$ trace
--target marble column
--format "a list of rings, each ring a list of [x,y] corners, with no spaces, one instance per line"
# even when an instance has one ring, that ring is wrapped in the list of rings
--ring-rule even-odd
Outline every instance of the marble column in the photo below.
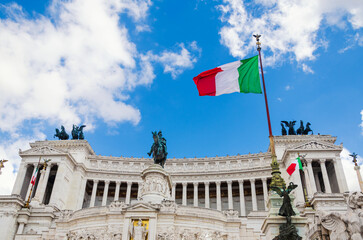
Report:
[[[184,182],[182,184],[183,189],[182,187],[182,205],[185,206],[187,205],[187,184],[188,183]]]
[[[314,176],[314,174],[312,166],[312,159],[306,159],[307,163],[308,170],[309,174],[309,178],[311,186],[311,190],[312,190],[311,196],[313,196],[316,191],[317,193],[317,188]]]
[[[175,195],[176,187],[176,183],[172,183],[172,200],[176,201],[175,200]]]
[[[125,203],[128,204],[130,204],[131,190],[132,182],[127,182],[127,186],[126,197]]]
[[[194,207],[198,207],[198,182],[194,182],[193,184],[194,188],[194,199],[193,197],[194,203]]]
[[[263,188],[264,201],[265,211],[269,210],[268,209],[267,207],[268,199],[268,193],[267,182],[267,178],[262,178]]]
[[[204,182],[205,188],[205,208],[210,208],[210,204],[209,189],[209,184],[211,183],[207,182]]]
[[[26,202],[27,201],[29,196],[32,185],[31,185],[29,180],[29,184],[26,196],[25,197]],[[35,172],[38,164],[36,163],[33,164],[34,168],[30,179],[30,181]]]
[[[327,172],[325,163],[326,161],[326,159],[321,159],[319,160],[320,164],[323,177],[324,184],[325,188],[325,192],[328,193],[332,193],[329,179]]]
[[[107,202],[108,193],[109,185],[110,181],[108,180],[106,180],[105,183],[103,195],[102,202],[102,206],[106,206]]]
[[[341,158],[340,160],[339,153],[335,159],[337,166],[336,171],[339,171],[339,173],[341,177],[341,179],[337,181],[340,182],[342,186],[342,188],[341,192],[345,192],[349,191],[349,190],[345,176],[344,169],[342,165]],[[334,166],[335,168],[335,165]]]
[[[322,192],[322,186],[321,186],[318,174],[318,172],[314,172],[314,177],[316,184],[317,190],[318,192]]]
[[[232,181],[227,181],[228,189],[228,209],[233,209],[233,203],[232,188]]]
[[[99,180],[93,180],[93,186],[91,198],[90,203],[90,207],[94,207],[95,205],[95,201],[97,189],[98,184]]]
[[[253,211],[257,211],[258,210],[257,205],[256,189],[255,188],[255,179],[250,179],[251,187],[252,203],[252,205]]]
[[[244,180],[240,180],[238,181],[239,185],[240,205],[240,215],[242,216],[246,216],[245,202],[244,193]]]
[[[67,196],[63,193],[68,190],[70,183],[68,183],[64,180],[64,176],[69,172],[69,169],[66,164],[64,160],[62,160],[63,162],[58,163],[58,167],[53,187],[52,193],[49,204],[57,206],[57,207],[62,209],[64,206],[65,199]]]
[[[24,181],[27,170],[27,166],[23,161],[19,166],[17,175],[16,180],[13,187],[12,194],[13,195],[20,195],[23,184],[27,184]]]
[[[115,192],[114,201],[118,201],[119,200],[119,196],[120,186],[121,182],[120,181],[116,181],[116,185]]]
[[[137,200],[141,199],[140,198],[140,194],[142,194],[140,192],[142,184],[142,182],[137,182],[138,186],[137,196]]]
[[[50,164],[49,166],[47,166],[46,170],[41,170],[41,174],[39,180],[36,192],[34,197],[38,202],[42,203],[43,201],[45,190],[47,185],[50,172],[51,168]]]
[[[216,195],[217,199],[216,200],[217,206],[217,210],[221,211],[222,210],[221,201],[221,190],[220,185],[221,187],[221,183],[222,182],[218,181],[216,183]]]
[[[86,187],[87,181],[87,179],[83,178],[81,184],[80,190],[77,203],[77,208],[76,210],[82,209],[83,205],[83,202],[85,194]]]
[[[292,174],[291,178],[292,177],[294,183],[297,184],[297,188],[295,192],[294,191],[296,199],[296,203],[299,203],[304,204],[305,202],[303,187],[301,179],[301,174],[300,169],[298,169]],[[296,159],[290,159],[293,161]]]
[[[303,168],[305,180],[305,183],[308,197],[309,199],[311,198],[313,193],[312,192],[310,180],[310,178],[307,166],[303,167]]]

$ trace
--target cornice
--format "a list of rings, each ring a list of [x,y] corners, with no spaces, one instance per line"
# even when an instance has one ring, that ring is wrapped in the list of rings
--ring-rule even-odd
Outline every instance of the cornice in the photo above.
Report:
[[[50,140],[47,140],[43,141],[36,141],[32,143],[30,143],[31,148],[35,148],[44,146],[48,146],[60,148],[65,148],[67,149],[77,147],[83,147],[87,149],[87,150],[90,155],[95,155],[95,153],[91,146],[90,145],[87,140],[54,140],[48,141]]]
[[[327,142],[333,144],[334,144],[337,138],[337,137],[329,135],[286,135],[282,136],[274,136],[274,141],[276,146],[277,145],[281,143],[283,144],[290,143],[308,142],[314,140],[316,140],[322,142]]]

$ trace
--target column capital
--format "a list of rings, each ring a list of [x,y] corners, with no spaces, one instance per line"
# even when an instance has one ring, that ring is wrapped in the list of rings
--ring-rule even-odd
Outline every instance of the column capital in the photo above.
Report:
[[[227,183],[228,185],[232,184],[232,180],[228,180]]]
[[[172,182],[172,187],[175,187],[176,185],[176,183],[174,182]],[[140,184],[140,183],[139,182],[139,184]]]
[[[209,186],[210,184],[210,182],[204,182],[204,183],[205,186]]]
[[[220,186],[221,185],[221,181],[217,181],[215,182],[216,186]]]
[[[243,181],[245,180],[242,179],[238,180],[239,185],[240,184],[243,184],[245,182]]]
[[[128,180],[127,185],[127,186],[131,186],[133,182],[129,182]]]
[[[313,161],[313,159],[309,158],[304,159],[306,160],[308,164],[311,164]]]
[[[105,180],[105,184],[107,184],[107,186],[110,182],[110,180]]]
[[[188,183],[187,182],[183,182],[182,185],[184,187],[186,187]]]
[[[97,179],[93,179],[93,183],[98,184],[99,180]]]
[[[198,182],[193,182],[194,187],[196,187],[200,184]]]
[[[255,183],[255,179],[253,178],[251,179],[250,180],[251,183]]]
[[[116,181],[116,185],[120,185],[121,183],[121,181]]]
[[[326,159],[319,159],[319,162],[322,164],[326,162]]]
[[[262,181],[265,182],[267,181],[267,177],[265,177],[261,178]]]

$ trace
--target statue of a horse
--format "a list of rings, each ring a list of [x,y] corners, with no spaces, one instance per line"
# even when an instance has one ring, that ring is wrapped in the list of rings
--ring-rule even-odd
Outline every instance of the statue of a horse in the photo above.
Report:
[[[304,128],[303,122],[304,121],[300,120],[300,127],[296,130],[296,134],[298,135],[302,135],[305,129]]]
[[[312,132],[313,135],[313,132],[311,128],[310,127],[311,123],[310,125],[309,121],[306,125],[306,126],[302,134],[303,135],[308,135],[309,132]]]
[[[72,140],[76,140],[78,139],[82,140],[84,139],[83,128],[87,126],[85,125],[81,125],[79,128],[77,125],[73,125],[72,134]]]
[[[296,122],[297,121],[288,121],[290,122],[284,121],[280,121],[283,123],[289,128],[288,133],[290,135],[296,135],[296,131],[294,130],[294,126]]]
[[[281,128],[282,126],[281,133],[283,135],[287,135],[287,131],[283,124],[281,122]]]
[[[54,136],[54,137],[58,137],[59,140],[67,140],[69,139],[69,135],[67,134],[63,125],[62,124],[61,129],[60,131],[58,128],[55,129],[56,133]]]
[[[154,164],[158,164],[164,168],[165,162],[166,162],[167,154],[166,140],[163,136],[162,138],[162,133],[160,130],[158,134],[155,130],[155,132],[152,132],[154,141],[154,143],[152,144],[150,152],[147,154],[150,156],[152,155],[154,160]]]

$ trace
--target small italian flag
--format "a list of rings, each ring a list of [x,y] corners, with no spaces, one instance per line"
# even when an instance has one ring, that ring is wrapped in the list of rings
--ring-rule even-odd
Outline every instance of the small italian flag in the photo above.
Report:
[[[302,164],[299,156],[298,158],[296,158],[294,162],[293,161],[287,169],[286,168],[287,173],[291,176],[295,171],[296,170],[303,170]]]
[[[34,187],[37,176],[38,170],[40,168],[37,167],[35,172],[34,173],[34,174],[31,179],[31,182],[30,182]]]
[[[258,54],[256,56],[246,59],[226,64],[219,67],[208,70],[201,73],[197,76],[193,78],[199,92],[200,97],[205,95],[214,96],[236,92],[247,93],[262,93],[261,88],[259,73],[258,62]]]

